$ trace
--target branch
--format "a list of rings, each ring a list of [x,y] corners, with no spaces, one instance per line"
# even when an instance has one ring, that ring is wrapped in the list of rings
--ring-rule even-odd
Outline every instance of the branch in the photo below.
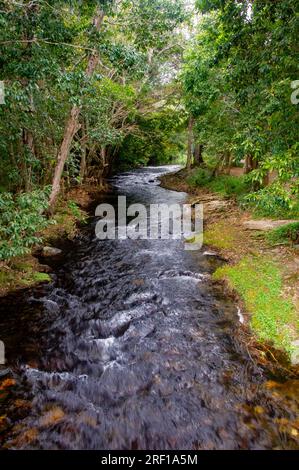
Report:
[[[33,38],[34,39],[22,40],[14,40],[0,41],[0,45],[18,44],[37,43],[35,44],[43,43],[51,45],[64,46],[70,47],[83,50],[89,51],[93,53],[97,53],[97,50],[95,49],[79,45],[69,44],[71,43],[57,42],[53,42],[45,39],[41,39]]]

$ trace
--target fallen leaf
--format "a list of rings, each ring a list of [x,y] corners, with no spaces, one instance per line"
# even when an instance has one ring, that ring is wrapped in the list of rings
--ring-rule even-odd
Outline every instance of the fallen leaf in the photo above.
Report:
[[[40,422],[41,426],[45,426],[45,427],[53,425],[62,420],[65,414],[64,414],[63,410],[59,407],[55,407],[46,413],[41,417]]]
[[[0,417],[0,426],[1,426],[6,423],[7,417],[7,415],[3,415],[1,416]]]
[[[269,380],[269,381],[266,382],[265,385],[266,388],[269,389],[277,388],[280,385],[277,382]]]
[[[10,387],[14,385],[15,385],[16,381],[13,379],[7,378],[9,379],[5,379],[0,385],[0,390],[5,390]]]
[[[259,406],[255,406],[254,408],[254,412],[258,414],[263,414],[265,411],[263,407]]]

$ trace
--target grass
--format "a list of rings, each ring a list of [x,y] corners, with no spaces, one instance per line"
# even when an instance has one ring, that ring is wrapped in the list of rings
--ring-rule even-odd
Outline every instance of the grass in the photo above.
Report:
[[[74,201],[71,200],[66,203],[65,201],[59,205],[53,219],[53,224],[49,225],[43,232],[42,236],[45,243],[54,243],[58,239],[66,237],[71,240],[75,237],[78,232],[77,222],[86,223],[87,219],[86,212],[80,209]]]
[[[207,168],[197,168],[190,173],[186,180],[189,185],[195,187],[202,187],[218,194],[222,197],[226,197],[235,198],[239,203],[241,207],[251,209],[254,217],[267,217],[276,218],[295,219],[299,217],[299,200],[298,195],[292,194],[292,191],[284,185],[278,182],[275,182],[268,186],[257,191],[253,191],[251,183],[248,175],[235,176],[222,174],[223,175],[213,176],[211,171]]]
[[[50,282],[51,280],[51,278],[49,274],[41,272],[35,272],[34,274],[33,272],[32,279],[36,282]]]
[[[299,222],[292,222],[294,223],[287,224],[272,230],[266,234],[266,239],[269,243],[269,244],[273,246],[278,245],[287,245],[292,244],[299,243]]]
[[[200,168],[192,172],[187,178],[187,183],[191,185],[192,186],[206,186],[210,183],[212,178],[211,174],[208,170]]]
[[[238,177],[229,175],[219,175],[214,177],[208,169],[203,169],[201,168],[194,171],[187,179],[187,183],[192,186],[196,186],[205,187],[211,191],[219,194],[223,197],[240,197],[248,193],[250,189],[250,185],[247,181],[245,176]]]
[[[5,293],[9,290],[14,289],[18,287],[29,287],[41,282],[50,282],[51,278],[48,273],[40,272],[38,270],[39,265],[36,259],[30,255],[25,258],[17,258],[13,259],[10,265],[4,265],[0,267],[0,294]]]
[[[218,268],[214,274],[214,279],[223,279],[227,280],[228,284],[240,294],[244,301],[245,307],[251,314],[250,324],[260,341],[272,343],[276,348],[284,350],[291,355],[292,349],[291,342],[298,337],[298,322],[296,319],[296,312],[294,304],[290,298],[286,298],[282,295],[283,289],[282,271],[275,263],[265,256],[246,256],[233,266],[226,266]]]
[[[208,188],[212,191],[220,194],[225,197],[239,197],[247,193],[250,187],[247,181],[245,176],[238,177],[227,175],[218,176],[208,184]]]
[[[229,249],[235,246],[238,239],[238,234],[235,228],[233,227],[224,220],[210,225],[205,229],[204,234],[204,243],[211,246],[222,249]]]
[[[283,207],[277,204],[275,207],[274,203],[271,208],[262,207],[259,205],[247,204],[245,200],[245,204],[241,201],[243,206],[247,209],[252,210],[253,218],[257,219],[261,218],[282,219],[299,219],[299,206],[297,203],[292,209],[286,208],[288,207]]]

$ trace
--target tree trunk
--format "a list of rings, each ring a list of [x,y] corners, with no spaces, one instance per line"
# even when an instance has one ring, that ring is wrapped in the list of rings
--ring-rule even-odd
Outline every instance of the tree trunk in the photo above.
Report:
[[[253,170],[257,168],[258,164],[256,158],[255,160],[251,154],[248,155],[246,155],[244,165],[244,174],[248,174],[249,173]]]
[[[270,175],[269,171],[267,171],[263,178],[263,187],[268,186],[270,182]]]
[[[101,188],[103,185],[103,177],[105,169],[106,163],[106,148],[105,146],[101,146],[100,154],[101,156],[101,161],[99,177],[99,184]]]
[[[80,178],[80,182],[83,182],[86,174],[87,160],[87,123],[85,119],[83,119],[82,126],[82,145],[81,143],[82,149],[80,167],[80,175],[79,173]]]
[[[203,154],[202,156],[204,146],[201,144],[196,143],[194,147],[194,158],[193,165],[196,166],[200,166],[204,163],[203,158]]]
[[[186,167],[189,171],[192,165],[192,160],[193,154],[192,150],[193,140],[193,131],[194,119],[190,116],[188,124],[188,139],[187,158],[187,162]]]
[[[23,157],[24,159],[22,166],[24,179],[25,191],[27,192],[31,191],[32,187],[32,170],[31,165],[27,165],[26,160],[26,154],[28,151],[33,157],[35,154],[34,140],[32,132],[27,129],[23,128],[23,133],[22,131],[23,137],[22,136],[23,143],[23,147],[25,147],[25,153]],[[27,152],[26,151],[27,148]]]
[[[221,170],[223,173],[229,175],[230,173],[232,158],[230,154],[231,153],[225,152],[222,163]]]
[[[66,122],[63,139],[58,153],[52,186],[52,189],[49,201],[49,213],[53,213],[55,208],[56,202],[60,191],[61,179],[66,161],[68,157],[73,138],[79,127],[79,116],[81,108],[78,106],[73,106]],[[98,64],[99,59],[98,54],[93,53],[89,56],[86,74],[88,77],[92,76]],[[99,31],[104,17],[104,13],[102,10],[98,10],[94,18],[93,25],[96,30]]]
[[[252,158],[254,157],[250,154],[245,157],[244,172],[244,174],[247,174],[254,170],[258,168],[259,164],[258,165],[258,160],[254,158]],[[252,184],[252,187],[253,191],[256,191],[260,189],[261,185],[258,181],[254,181]]]

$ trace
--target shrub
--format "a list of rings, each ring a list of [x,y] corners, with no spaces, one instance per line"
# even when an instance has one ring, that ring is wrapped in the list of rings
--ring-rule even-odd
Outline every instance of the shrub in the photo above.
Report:
[[[267,233],[266,237],[269,242],[271,245],[282,244],[294,243],[299,242],[299,222],[292,222],[294,223],[287,224],[272,230],[268,233]]]
[[[205,186],[210,182],[212,178],[212,174],[209,170],[200,168],[201,169],[198,169],[190,175],[187,179],[188,184],[192,186]]]
[[[293,194],[290,189],[284,186],[280,182],[276,182],[256,192],[249,194],[243,198],[243,204],[254,209],[257,215],[261,216],[278,217],[283,217],[290,218],[299,216],[299,202],[298,195]]]
[[[68,207],[70,210],[72,215],[81,222],[84,222],[86,218],[86,217],[85,213],[81,210],[75,201],[71,200],[69,200],[68,203]]]
[[[208,184],[208,188],[212,191],[217,192],[221,194],[226,197],[239,196],[246,194],[250,189],[250,183],[247,181],[245,176],[235,177],[237,176],[224,175],[220,175],[213,180]]]
[[[250,190],[250,184],[247,180],[245,176],[238,177],[229,175],[220,175],[213,178],[211,171],[204,169],[200,168],[193,173],[187,180],[188,183],[193,186],[199,186],[205,187],[210,190],[218,193],[225,197],[238,196],[244,195],[246,193]]]
[[[29,252],[31,247],[35,244],[41,242],[41,238],[37,234],[50,223],[43,214],[48,205],[48,191],[37,190],[29,193],[20,193],[15,196],[10,193],[4,193],[0,194],[0,260],[4,260],[17,256],[21,256]]]

